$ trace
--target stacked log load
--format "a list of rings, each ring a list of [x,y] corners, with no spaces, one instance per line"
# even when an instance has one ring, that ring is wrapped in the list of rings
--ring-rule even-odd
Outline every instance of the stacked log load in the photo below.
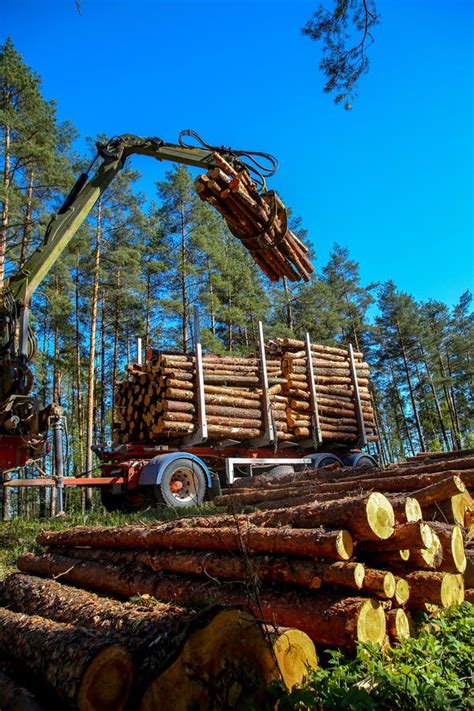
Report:
[[[114,438],[116,442],[147,441],[162,441],[166,439],[181,439],[197,431],[197,392],[195,358],[191,355],[155,352],[144,366],[129,366],[129,379],[117,385]],[[209,441],[231,439],[242,443],[263,435],[263,400],[261,386],[260,361],[256,358],[204,355],[203,360],[204,387]],[[304,343],[288,339],[271,341],[267,348],[270,354],[266,361],[271,412],[278,442],[302,442],[312,437],[312,407],[305,352],[300,350]],[[313,363],[322,442],[341,442],[349,446],[357,441],[360,430],[355,401],[354,382],[351,374],[348,351],[341,348],[312,345]],[[376,439],[374,417],[368,387],[369,370],[360,353],[355,353],[357,380],[366,432],[369,440]]]

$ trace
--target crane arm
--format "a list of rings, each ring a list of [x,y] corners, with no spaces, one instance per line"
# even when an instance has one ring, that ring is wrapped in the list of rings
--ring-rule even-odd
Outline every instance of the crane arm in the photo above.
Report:
[[[48,225],[43,242],[32,254],[19,272],[9,279],[8,291],[20,308],[28,307],[34,292],[53,266],[76,233],[110,183],[124,166],[127,157],[133,154],[147,155],[158,160],[165,160],[202,168],[206,170],[214,166],[212,150],[167,143],[158,138],[143,138],[127,134],[112,139],[106,143],[97,145],[98,157],[102,158],[102,163],[91,178],[87,172],[81,175],[65,200],[61,208],[52,217]],[[236,161],[232,153],[223,151],[230,163]]]

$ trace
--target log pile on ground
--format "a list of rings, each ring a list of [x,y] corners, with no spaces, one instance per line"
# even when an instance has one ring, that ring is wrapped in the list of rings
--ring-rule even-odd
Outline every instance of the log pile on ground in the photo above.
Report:
[[[240,239],[255,261],[266,275],[275,282],[284,277],[291,281],[303,280],[309,282],[310,275],[314,270],[308,255],[308,249],[288,227],[286,209],[278,196],[272,191],[261,194],[244,167],[239,171],[232,166],[219,154],[213,154],[213,161],[217,166],[197,178],[195,185],[200,198],[214,207],[224,218],[233,234]]]
[[[257,476],[249,481],[240,480],[225,496],[234,498],[270,494],[283,485],[286,489],[314,487],[310,502],[293,505],[298,496],[280,508],[185,518],[157,525],[134,524],[120,527],[78,527],[63,531],[43,531],[36,539],[46,552],[22,554],[17,563],[21,573],[9,577],[0,590],[1,615],[7,623],[0,637],[0,650],[18,660],[25,645],[30,647],[26,659],[38,680],[51,687],[67,705],[79,695],[85,669],[106,649],[120,650],[119,659],[132,659],[139,671],[132,692],[132,705],[148,710],[160,705],[165,697],[172,707],[180,695],[198,708],[232,708],[248,698],[260,700],[263,686],[256,691],[251,670],[268,681],[280,673],[289,687],[301,679],[306,662],[317,663],[313,645],[353,649],[357,641],[394,642],[411,634],[411,611],[436,611],[462,602],[465,594],[471,600],[473,584],[473,546],[467,527],[469,508],[465,506],[463,521],[455,519],[452,506],[450,521],[441,506],[457,495],[470,498],[474,459],[472,454],[397,465],[382,471],[328,469],[276,477],[273,483],[263,476],[265,491],[259,491]],[[79,649],[76,666],[62,687],[55,689],[57,671],[38,659],[34,630],[42,629],[48,646],[53,625],[59,640],[77,634]],[[137,595],[150,603],[146,610],[118,601]],[[243,625],[262,641],[246,640],[243,653],[236,641],[241,638]],[[240,616],[249,614],[247,628]],[[94,591],[115,599],[95,597]]]
[[[114,438],[116,442],[178,440],[195,433],[197,428],[197,389],[195,359],[192,355],[155,352],[144,366],[129,366],[129,379],[117,385]],[[256,358],[204,355],[203,360],[204,392],[209,441],[228,440],[243,442],[258,438],[263,434],[263,401],[261,383],[260,361]],[[351,370],[348,350],[340,348],[312,345],[312,357],[321,440],[326,443],[339,442],[349,446],[357,441],[360,431],[354,388],[358,387],[365,429],[369,440],[375,439],[375,425],[368,384],[369,370],[360,353],[355,353],[356,383]],[[310,441],[313,434],[314,421],[307,361],[302,342],[286,338],[268,343],[267,367],[271,415],[278,443]]]
[[[48,708],[96,710],[132,708],[150,710],[166,703],[178,708],[219,709],[261,705],[266,686],[280,676],[273,647],[278,646],[282,667],[287,663],[287,675],[296,674],[299,681],[306,672],[306,661],[316,664],[314,651],[299,638],[300,652],[285,650],[284,639],[270,640],[265,630],[248,610],[234,606],[224,609],[213,606],[198,613],[192,608],[142,599],[141,605],[120,602],[53,581],[23,574],[12,574],[3,581],[0,590],[0,651],[18,675],[26,667],[33,687],[49,703]],[[132,659],[136,672],[132,688]],[[292,638],[296,632],[290,630],[286,632]],[[293,661],[288,665],[288,654]]]

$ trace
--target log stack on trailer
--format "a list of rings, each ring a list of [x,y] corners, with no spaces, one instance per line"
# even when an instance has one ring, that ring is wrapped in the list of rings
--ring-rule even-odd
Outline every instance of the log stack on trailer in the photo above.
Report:
[[[369,369],[360,353],[347,349],[309,344],[289,339],[273,340],[266,345],[267,355],[263,357],[240,357],[204,355],[201,360],[190,354],[154,352],[144,366],[129,366],[127,380],[117,385],[114,439],[115,443],[179,441],[196,434],[199,428],[199,405],[201,394],[205,413],[207,439],[210,443],[225,440],[248,443],[264,436],[268,426],[265,415],[268,407],[268,416],[279,448],[289,443],[307,446],[342,444],[346,449],[376,439],[374,416],[368,386]]]

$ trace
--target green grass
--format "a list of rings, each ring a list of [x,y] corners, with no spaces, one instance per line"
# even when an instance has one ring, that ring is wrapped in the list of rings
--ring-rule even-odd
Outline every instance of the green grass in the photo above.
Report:
[[[57,517],[46,519],[29,519],[21,517],[12,519],[12,521],[0,523],[0,579],[16,570],[16,559],[21,553],[40,549],[35,540],[38,533],[43,529],[54,530],[60,530],[79,525],[96,526],[116,526],[141,522],[152,523],[163,521],[170,521],[182,516],[209,515],[215,513],[220,510],[208,502],[198,507],[192,507],[179,512],[173,509],[159,508],[151,508],[146,511],[132,514],[122,513],[110,513],[98,512],[86,514],[69,514],[63,517]]]

